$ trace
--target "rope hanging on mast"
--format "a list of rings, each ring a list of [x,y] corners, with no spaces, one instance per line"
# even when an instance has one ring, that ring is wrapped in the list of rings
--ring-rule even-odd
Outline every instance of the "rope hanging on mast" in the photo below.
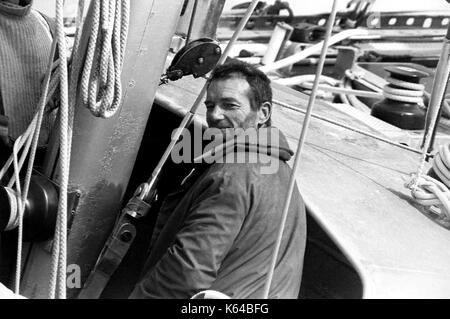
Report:
[[[129,8],[130,4],[129,0],[118,0],[114,1],[103,0],[99,1],[93,1],[93,9],[91,14],[92,24],[90,30],[83,30],[89,33],[89,41],[86,56],[82,65],[81,96],[84,105],[97,117],[108,118],[114,115],[120,106],[122,91],[120,75],[122,70],[124,53],[128,31],[129,23]],[[82,54],[80,51],[76,54]]]
[[[63,15],[64,0],[57,0],[56,5],[56,40],[58,44],[59,62],[59,75],[60,103],[59,115],[60,123],[60,169],[61,173],[59,182],[60,186],[57,218],[54,241],[52,251],[52,256],[49,297],[51,299],[55,298],[66,299],[66,261],[67,239],[67,193],[69,178],[70,150],[69,137],[72,132],[72,126],[69,109],[68,84],[67,53],[64,30]]]

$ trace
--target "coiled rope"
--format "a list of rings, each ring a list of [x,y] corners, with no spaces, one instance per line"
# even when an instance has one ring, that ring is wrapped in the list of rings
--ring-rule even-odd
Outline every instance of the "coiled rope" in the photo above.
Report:
[[[427,116],[430,124],[425,131],[423,150],[422,156],[416,172],[409,183],[404,185],[410,189],[413,199],[420,203],[431,203],[431,205],[441,207],[441,214],[445,215],[446,219],[450,221],[449,190],[444,184],[429,176],[424,176],[425,165],[427,161],[427,153],[432,143],[434,132],[439,120],[440,108],[442,104],[446,105],[445,100],[445,93],[450,74],[449,47],[448,40],[445,38],[433,82],[433,88],[428,107]],[[449,173],[448,168],[449,158],[448,146],[440,148],[433,165],[435,172],[444,182],[448,179]],[[433,201],[439,200],[440,204]]]
[[[88,108],[94,116],[108,118],[114,115],[118,109],[121,101],[122,90],[120,77],[129,25],[129,0],[119,0],[113,1],[107,0],[93,1],[92,22],[92,26],[90,30],[88,46],[86,56],[82,67],[81,92],[81,96],[84,106]]]
[[[386,80],[387,80],[388,84],[383,87],[383,96],[389,99],[401,102],[414,103],[423,105],[423,99],[425,86],[422,84],[409,82],[393,78],[389,76]]]
[[[438,152],[434,158],[432,166],[433,170],[442,182],[449,188],[450,188],[450,151],[449,149],[450,145],[441,145]]]
[[[424,206],[434,206],[440,209],[440,213],[441,217],[446,217],[450,222],[450,148],[449,150],[450,145],[441,145],[438,152],[434,157],[432,165],[433,170],[437,176],[441,181],[438,180],[430,176],[424,175],[415,175],[410,182],[405,185],[407,188],[411,189],[411,193],[414,200],[418,203]]]

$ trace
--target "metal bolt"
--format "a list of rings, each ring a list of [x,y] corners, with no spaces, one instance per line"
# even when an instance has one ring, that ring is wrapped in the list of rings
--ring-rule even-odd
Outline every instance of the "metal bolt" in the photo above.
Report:
[[[220,47],[216,47],[215,49],[215,53],[217,54],[221,54],[221,48]]]
[[[121,241],[126,242],[126,243],[130,241],[132,238],[133,237],[131,232],[127,231],[124,231],[120,236]]]
[[[200,64],[203,64],[204,62],[204,58],[203,57],[199,57],[197,61],[199,65]]]

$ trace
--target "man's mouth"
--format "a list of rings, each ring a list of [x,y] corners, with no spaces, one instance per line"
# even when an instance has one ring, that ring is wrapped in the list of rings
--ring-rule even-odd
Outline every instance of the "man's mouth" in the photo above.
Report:
[[[226,121],[221,121],[219,122],[215,122],[210,124],[209,127],[213,128],[222,129],[227,129],[235,127],[230,123]]]

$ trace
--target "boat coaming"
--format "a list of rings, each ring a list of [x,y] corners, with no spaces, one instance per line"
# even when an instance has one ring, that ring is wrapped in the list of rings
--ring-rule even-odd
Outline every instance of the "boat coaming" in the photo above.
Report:
[[[358,288],[358,283],[352,283],[353,289],[361,289],[361,294],[348,295],[365,298],[450,298],[450,276],[447,271],[450,260],[450,251],[444,248],[450,244],[450,235],[448,224],[437,219],[423,208],[413,202],[409,190],[403,186],[418,167],[420,155],[325,122],[313,118],[310,127],[296,180],[307,205],[308,215],[327,235],[349,262],[359,276],[362,287]],[[185,78],[159,88],[155,100],[160,106],[180,115],[185,114],[199,92],[204,80],[200,79]],[[280,106],[275,103],[272,116],[274,125],[279,127],[285,134],[292,148],[296,146],[304,116],[300,113]],[[313,112],[375,134],[376,132],[359,120],[331,105],[323,102],[317,102]],[[307,102],[307,95],[273,83],[274,99],[305,110]],[[307,247],[303,283],[308,279],[308,268],[319,265],[310,264]],[[204,125],[205,108],[199,108],[196,122]],[[314,236],[308,228],[308,237]]]

